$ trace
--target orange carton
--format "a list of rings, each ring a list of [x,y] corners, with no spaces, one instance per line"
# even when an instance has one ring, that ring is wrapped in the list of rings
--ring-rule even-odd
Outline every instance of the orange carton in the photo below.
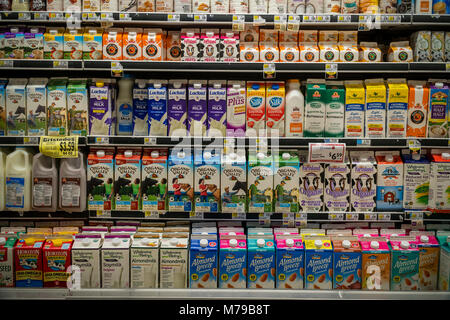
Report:
[[[155,0],[138,0],[137,5],[137,11],[140,12],[155,12]]]
[[[262,42],[273,42],[278,43],[279,39],[279,34],[278,30],[270,29],[260,29],[259,41]]]
[[[298,43],[298,36],[299,36],[298,32],[288,31],[280,31],[279,34],[279,42],[293,42]]]
[[[359,239],[362,251],[362,290],[378,290],[389,291],[390,287],[390,273],[391,257],[389,247],[386,238],[382,237],[363,237]]]
[[[299,43],[312,43],[317,44],[318,40],[318,31],[316,30],[300,30],[299,32],[298,39]]]
[[[300,43],[299,49],[300,51],[300,57],[299,57],[301,62],[318,62],[319,60],[319,53],[320,55],[319,47],[314,43]]]
[[[425,138],[427,133],[427,124],[429,104],[429,88],[425,86],[425,83],[415,82],[410,81],[409,83],[409,92],[407,126],[407,131],[406,133],[407,137],[420,137]]]
[[[241,41],[240,46],[240,61],[243,62],[258,62],[260,54],[259,47],[257,42],[248,42],[242,43]]]
[[[143,29],[139,28],[125,28],[123,35],[123,60],[142,60],[142,35]]]
[[[298,62],[300,58],[300,53],[299,48],[296,42],[280,42],[279,50],[280,54],[280,61],[283,62]]]
[[[166,56],[166,60],[169,61],[181,61],[181,36],[179,31],[169,31],[165,40]]]
[[[122,60],[122,55],[123,35],[123,28],[110,28],[104,31],[103,38],[103,56],[104,60]]]
[[[163,29],[153,29],[147,28],[143,30],[142,39],[142,54],[143,60],[160,61],[164,61],[166,56],[165,51],[164,38]]]
[[[263,42],[259,44],[260,57],[260,61],[263,62],[279,62],[280,60],[279,48],[276,42]]]

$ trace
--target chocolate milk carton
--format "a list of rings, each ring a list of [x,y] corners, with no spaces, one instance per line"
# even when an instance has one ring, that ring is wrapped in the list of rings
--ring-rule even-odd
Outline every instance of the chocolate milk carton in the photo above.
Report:
[[[333,256],[333,289],[361,289],[361,279],[362,273],[361,269],[362,265],[361,247],[357,237],[353,236],[331,236],[334,251]]]
[[[188,247],[188,243],[189,233],[164,233],[161,241],[159,267],[160,267],[160,282],[159,287],[169,289],[182,289],[188,287],[187,280],[189,259],[188,258],[189,254]]]
[[[13,233],[3,233],[3,227],[2,230],[2,234],[0,234],[0,287],[14,287],[14,247],[17,241],[17,235]]]
[[[397,211],[402,210],[403,206],[403,163],[398,151],[377,151],[375,154],[377,161],[378,170],[377,171],[377,211]]]
[[[250,151],[248,162],[248,185],[249,195],[248,193],[249,201],[249,212],[256,212],[260,213],[273,211],[273,162],[273,158],[271,154],[257,153],[254,151]]]
[[[419,258],[420,254],[417,242],[415,237],[403,236],[405,237],[395,236],[390,237],[391,257],[391,290],[402,291],[419,290]]]
[[[101,278],[102,288],[111,288],[122,289],[129,288],[130,282],[130,248],[132,240],[130,234],[124,233],[111,233],[105,235],[104,241],[101,250]]]
[[[374,211],[376,204],[376,197],[377,169],[375,157],[373,152],[363,151],[350,151],[351,169],[351,195],[350,193],[351,210],[358,212]]]
[[[114,187],[114,148],[91,148],[88,156],[87,177],[87,186],[88,208],[90,210],[109,210],[113,209],[114,197],[113,191]]]
[[[168,168],[168,205],[169,211],[174,211],[189,212],[194,210],[194,173],[193,156],[190,152],[190,149],[183,151],[174,149],[169,155]]]
[[[227,137],[241,137],[245,136],[246,124],[246,90],[245,81],[228,81],[227,86]]]
[[[208,80],[208,102],[207,115],[208,119],[207,124],[207,136],[212,137],[226,137],[226,129],[227,125],[226,121],[227,113],[227,95],[226,80]]]
[[[168,136],[187,136],[187,88],[187,80],[169,80],[168,95]]]
[[[47,128],[47,116],[46,112],[47,104],[47,89],[46,87],[48,79],[46,78],[30,78],[26,88],[27,102],[27,132],[28,136],[42,136],[46,134]]]
[[[437,283],[438,277],[439,263],[440,247],[438,239],[434,236],[434,232],[426,231],[411,231],[409,235],[416,237],[416,241],[418,244],[420,253],[419,260],[419,290],[424,291],[437,290]]]
[[[362,253],[362,290],[378,290],[389,291],[390,287],[391,263],[391,258],[389,246],[385,238],[383,237],[361,237],[359,240],[361,245]]]
[[[300,235],[280,235],[276,237],[276,288],[281,289],[303,289],[304,285],[304,274],[305,270],[304,259],[304,247]]]
[[[195,208],[194,208],[196,212],[213,212],[215,213],[220,212],[220,172],[221,168],[220,163],[221,156],[217,153],[209,151],[204,151],[201,149],[195,149],[194,154],[194,190],[195,194],[194,198]]]
[[[305,289],[312,289],[331,290],[333,286],[333,247],[330,238],[325,236],[304,236],[305,250]]]
[[[144,211],[154,211],[167,212],[167,190],[168,184],[167,175],[168,149],[144,149],[142,160],[142,177],[140,193],[141,193],[142,209]]]
[[[218,256],[218,243],[217,235],[191,235],[191,241],[189,259],[189,288],[217,288],[218,286],[217,278]]]
[[[139,210],[140,194],[139,194],[141,183],[141,154],[142,152],[140,148],[133,148],[128,149],[118,148],[114,163],[115,175],[114,193],[115,201],[115,209],[118,210],[128,211]]]
[[[245,150],[240,149],[235,153],[231,152],[227,154],[226,150],[222,155],[221,164],[221,197],[222,203],[221,202],[222,212],[232,213],[235,212],[246,212],[247,206],[247,179]]]
[[[324,173],[324,200],[325,210],[330,212],[341,211],[345,212],[350,210],[350,173],[351,171],[348,157],[346,154],[344,163],[339,163],[325,164]]]
[[[219,263],[219,288],[230,288],[232,289],[236,288],[243,289],[247,287],[246,278],[247,280],[247,241],[245,235],[221,235],[220,238]]]
[[[133,239],[130,251],[130,288],[158,288],[159,270],[158,271],[159,259],[159,249],[160,241],[158,233],[136,233],[133,237]]]
[[[79,268],[80,280],[80,284],[81,288],[100,288],[101,283],[100,258],[100,250],[103,241],[101,233],[83,233],[85,232],[75,235],[75,237],[71,252],[72,258],[72,265]]]
[[[276,271],[275,246],[273,235],[248,235],[248,267],[247,288],[275,288]]]
[[[322,211],[323,207],[324,193],[324,169],[322,164],[318,163],[308,163],[308,154],[306,150],[299,150],[300,170],[300,177],[299,181],[300,185],[300,211],[305,212],[311,212],[309,211],[317,212]]]
[[[403,208],[410,210],[425,210],[428,206],[430,175],[430,163],[426,156],[418,154],[403,154],[402,157],[404,164],[404,179],[403,183],[404,187],[403,202]]]
[[[298,155],[294,150],[287,150],[280,155],[274,157],[274,207],[277,212],[299,212],[299,202],[300,194],[298,186],[300,166]]]
[[[207,80],[190,80],[188,88],[188,111],[187,130],[191,136],[206,136],[207,120]]]

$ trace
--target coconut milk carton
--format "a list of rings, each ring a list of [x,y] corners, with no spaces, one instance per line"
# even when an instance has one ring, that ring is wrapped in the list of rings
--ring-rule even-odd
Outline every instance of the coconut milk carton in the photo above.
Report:
[[[191,235],[191,241],[189,259],[189,288],[217,288],[218,286],[217,278],[218,256],[218,246],[219,242],[216,235],[210,234],[212,235]]]
[[[207,80],[190,80],[188,90],[188,113],[187,130],[191,136],[206,136],[207,120]]]
[[[388,79],[387,119],[386,130],[386,136],[389,138],[402,138],[406,137],[407,119],[407,113],[409,98],[409,89],[405,79]]]
[[[450,151],[437,149],[432,149],[430,157],[431,161],[430,178],[429,196],[428,209],[434,212],[450,212]]]
[[[299,212],[299,202],[300,194],[298,186],[300,166],[298,155],[294,150],[288,150],[280,155],[274,157],[274,207],[277,212]]]
[[[304,274],[305,270],[304,259],[304,246],[300,235],[280,235],[276,237],[276,288],[281,289],[303,289],[304,285]]]
[[[404,181],[403,208],[410,210],[426,210],[428,206],[430,175],[430,163],[426,156],[418,154],[403,154],[402,157],[404,165]]]
[[[374,211],[376,204],[377,165],[373,152],[363,151],[350,151],[351,169],[351,195],[350,193],[351,210],[358,212]]]
[[[249,208],[249,212],[255,212],[260,213],[273,211],[273,168],[273,158],[271,154],[257,153],[251,150],[249,154],[248,165],[248,171]]]
[[[189,233],[182,234],[178,233],[166,233],[161,240],[159,267],[160,265],[160,282],[159,287],[170,289],[179,288],[177,289],[187,288],[188,263],[189,263],[188,257],[189,253],[188,248],[188,242]]]
[[[449,88],[441,82],[438,82],[431,86],[430,87],[430,97],[428,119],[428,138],[444,138],[448,137],[448,106]]]
[[[266,83],[266,114],[267,132],[268,136],[284,136],[285,134],[285,82],[268,81]]]
[[[439,260],[439,269],[438,290],[449,291],[450,287],[449,285],[450,283],[450,232],[446,231],[438,231],[436,236],[438,240],[441,247],[440,255]]]
[[[248,235],[248,267],[247,288],[275,288],[276,267],[275,244],[273,237],[273,235]]]
[[[305,122],[304,137],[323,137],[324,135],[325,124],[326,104],[326,85],[324,81],[320,80],[308,79],[308,82],[306,86],[305,116]]]
[[[326,99],[325,120],[324,137],[344,137],[344,126],[345,104],[345,88],[342,81],[329,81],[326,85]]]
[[[113,190],[114,190],[114,148],[91,148],[88,156],[87,177],[87,185],[88,207],[89,210],[110,210],[113,208],[114,196]]]
[[[386,87],[383,79],[371,79],[365,81],[366,90],[365,121],[365,136],[369,138],[384,138],[386,135]]]
[[[423,138],[427,136],[427,124],[429,105],[429,88],[425,86],[425,82],[414,82],[410,81],[412,82],[408,82],[409,86],[409,93],[407,123],[407,128],[406,137],[421,137]]]
[[[239,148],[236,153],[229,153],[225,152],[222,154],[221,165],[221,197],[222,203],[221,202],[222,212],[232,213],[235,212],[246,212],[247,206],[247,179],[245,150]]]
[[[168,97],[168,136],[187,136],[187,90],[186,86],[187,84],[187,80],[169,80]]]
[[[361,237],[359,240],[361,245],[362,255],[362,290],[378,290],[389,291],[390,287],[391,271],[391,256],[389,246],[385,238],[383,237]]]
[[[148,106],[149,136],[167,136],[168,131],[167,130],[167,81],[163,80],[150,80],[148,88]]]
[[[168,198],[169,196],[168,205],[169,211],[174,211],[189,212],[194,210],[194,174],[193,157],[189,150],[179,151],[173,149],[169,156],[168,167]]]
[[[325,236],[304,236],[305,250],[305,289],[314,289],[331,290],[333,285],[333,247],[330,238]]]
[[[346,212],[350,210],[350,185],[351,171],[348,157],[346,154],[344,163],[325,164],[324,173],[324,200],[325,210],[331,212],[341,211]]]
[[[265,135],[266,115],[266,87],[264,82],[255,82],[247,81],[247,103],[246,107],[247,111],[247,127],[246,136],[254,136]]]
[[[160,242],[159,235],[154,233],[138,233],[134,235],[130,251],[130,287],[138,289],[141,288],[158,288],[159,282],[159,250]]]
[[[28,234],[26,235],[21,235],[14,248],[14,261],[15,287],[43,287],[43,246],[45,242],[45,234]]]
[[[48,83],[47,88],[47,95],[48,117],[48,136],[62,136],[67,135],[67,78],[51,78]]]
[[[141,148],[127,149],[118,148],[114,163],[115,173],[114,198],[115,196],[115,209],[126,211],[139,210],[140,193],[139,195],[141,183]]]
[[[134,85],[132,95],[133,93],[133,136],[146,136],[149,132],[148,128],[149,122],[148,102],[149,94],[147,86],[147,80],[141,79],[136,79]]]
[[[142,211],[158,211],[167,212],[167,192],[168,182],[167,173],[168,151],[167,149],[144,149],[142,160],[142,177],[140,193],[142,204]]]
[[[87,86],[86,79],[70,79],[67,88],[67,96],[68,118],[68,130],[70,135],[87,136],[88,120],[88,91]]]
[[[75,239],[73,244],[71,253],[72,257],[72,266],[76,266],[78,269],[78,273],[80,276],[80,288],[100,288],[101,283],[100,258],[100,249],[103,242],[101,233],[81,233],[76,235],[75,234]]]
[[[392,236],[389,243],[391,248],[391,290],[402,291],[419,290],[419,262],[420,252],[415,237],[406,237]]]
[[[318,163],[307,163],[308,155],[306,150],[300,150],[299,154],[300,166],[300,177],[299,181],[300,187],[299,191],[300,193],[300,211],[305,212],[315,212],[322,211],[323,207],[324,193],[324,169],[322,164]]]
[[[357,237],[351,236],[332,236],[332,242],[334,251],[333,256],[333,289],[361,289],[361,282],[362,270],[361,272],[362,262],[361,247]]]
[[[5,233],[0,235],[0,287],[14,287],[14,247],[17,241],[17,234],[7,234]]]
[[[221,156],[217,153],[208,151],[204,151],[201,149],[195,149],[194,156],[194,190],[195,194],[194,198],[195,202],[195,212],[220,212],[220,169],[220,162]]]
[[[221,235],[220,238],[219,263],[219,288],[232,288],[230,289],[238,288],[243,289],[247,287],[246,281],[247,277],[247,241],[245,235]]]
[[[47,89],[46,87],[48,79],[46,78],[30,78],[26,88],[27,102],[27,132],[28,136],[42,136],[46,134],[47,124],[46,119],[47,121]]]
[[[111,135],[115,133],[113,122],[113,113],[114,109],[113,102],[113,91],[111,85],[100,79],[94,79],[89,89],[89,131],[90,135]]]
[[[362,81],[345,81],[345,89],[346,93],[345,100],[345,137],[349,137],[360,138],[365,136],[365,89]]]
[[[402,210],[403,206],[403,163],[398,151],[388,151],[384,152],[378,150],[375,154],[378,163],[377,178],[377,211],[397,211]]]
[[[246,90],[245,81],[228,81],[227,86],[227,137],[241,137],[245,136],[246,124]]]
[[[226,135],[227,100],[226,91],[226,80],[208,80],[208,107],[207,114],[208,118],[207,125],[207,136],[214,137],[225,137]]]
[[[439,263],[440,247],[438,239],[434,236],[434,232],[416,231],[411,231],[409,235],[416,237],[416,241],[418,244],[420,253],[419,260],[419,290],[424,291],[433,290],[437,290],[438,277]]]
[[[101,278],[102,288],[118,288],[122,289],[129,288],[130,282],[130,246],[132,240],[129,234],[123,233],[117,233],[115,234],[111,233],[105,235],[104,241],[101,250]]]
[[[7,134],[9,136],[25,136],[27,130],[26,116],[27,112],[26,103],[26,87],[28,80],[20,78],[10,78],[8,84],[6,87],[6,112]]]

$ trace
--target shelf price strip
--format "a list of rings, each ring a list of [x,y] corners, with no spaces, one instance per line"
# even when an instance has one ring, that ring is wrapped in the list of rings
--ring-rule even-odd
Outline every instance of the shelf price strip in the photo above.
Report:
[[[202,212],[190,212],[189,215],[190,219],[197,220],[203,220],[204,218],[204,213]]]
[[[259,213],[259,218],[258,218],[260,226],[261,225],[270,225],[271,214],[269,213]]]
[[[154,219],[159,219],[159,212],[157,211],[145,211],[144,214],[145,218]]]
[[[97,210],[96,212],[96,216],[99,217],[111,217],[111,211]]]
[[[274,16],[274,29],[280,31],[286,31],[287,23],[287,17],[284,15],[281,16],[277,15],[278,16]]]
[[[172,22],[179,22],[180,20],[180,15],[178,14],[168,14],[167,17],[167,21]]]
[[[245,220],[246,218],[246,213],[241,211],[242,212],[233,212],[232,215],[232,219],[235,220]]]
[[[40,140],[39,147],[39,151],[45,155],[54,158],[78,158],[78,136],[53,137],[47,136],[43,136]]]
[[[307,213],[296,213],[295,216],[295,227],[305,227],[307,224]]]
[[[232,30],[235,31],[244,31],[245,21],[245,16],[243,15],[233,15],[232,20]]]
[[[364,216],[364,220],[377,220],[377,215],[378,214],[374,213],[370,212],[372,213],[365,213]]]
[[[391,214],[389,213],[379,213],[378,216],[378,220],[381,221],[391,221]]]
[[[357,213],[346,213],[345,218],[346,221],[358,221],[359,219],[359,214]]]
[[[344,219],[344,214],[342,213],[329,213],[328,216],[328,220],[335,221],[343,221]]]
[[[292,227],[294,226],[295,222],[295,214],[293,213],[283,213],[282,216],[283,222],[283,226]]]
[[[296,32],[298,32],[300,23],[300,16],[296,15],[290,15],[288,18],[287,31]]]

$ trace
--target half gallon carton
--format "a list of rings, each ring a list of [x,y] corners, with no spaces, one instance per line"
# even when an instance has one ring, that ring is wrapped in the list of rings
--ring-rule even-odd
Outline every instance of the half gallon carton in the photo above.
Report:
[[[213,289],[218,287],[217,277],[218,278],[217,270],[218,264],[218,258],[219,242],[216,235],[202,235],[192,235],[191,239],[189,259],[189,288],[209,288]]]
[[[142,178],[140,191],[143,211],[150,211],[167,212],[167,190],[168,184],[167,175],[168,149],[144,149],[142,160]]]
[[[2,233],[0,236],[0,287],[14,287],[14,247],[17,241],[17,235],[13,233]],[[4,232],[3,227],[1,232]]]
[[[424,291],[437,290],[438,279],[439,261],[440,250],[441,251],[438,239],[434,236],[434,232],[416,231],[411,231],[409,235],[411,236],[415,236],[418,244],[420,253],[419,260],[419,290]]]
[[[103,59],[108,60],[122,60],[123,54],[122,56],[123,36],[123,28],[109,28],[104,31],[103,36]]]
[[[436,236],[438,240],[441,247],[440,255],[439,260],[439,271],[438,290],[449,291],[450,287],[450,232],[446,231],[438,231]]]
[[[247,273],[247,241],[245,235],[222,235],[220,238],[219,261],[219,288],[227,288],[236,289],[234,288],[244,289],[248,286],[246,285]]]
[[[398,291],[404,291],[419,290],[419,258],[420,254],[417,242],[415,237],[403,236],[405,237],[395,236],[391,236],[390,240],[391,254],[391,290]]]
[[[325,164],[324,171],[324,197],[325,211],[334,212],[345,212],[350,211],[350,198],[351,172],[350,163],[347,155],[346,155],[343,163],[337,163]]]
[[[378,168],[377,173],[377,211],[401,211],[403,207],[403,164],[399,151],[377,151],[375,154],[377,161]]]
[[[168,131],[167,128],[167,80],[149,80],[148,91],[148,110],[149,132],[149,136],[167,136]]]
[[[384,138],[386,135],[386,87],[383,79],[371,79],[365,81],[366,91],[365,120],[365,137],[372,138]]]
[[[381,237],[361,237],[359,240],[361,245],[362,255],[362,290],[378,290],[389,291],[390,287],[391,271],[391,256],[389,246],[385,238]]]
[[[83,56],[83,29],[67,29],[64,35],[64,59],[71,60],[81,60]]]
[[[70,135],[86,136],[88,129],[88,99],[87,79],[72,79],[68,81],[67,92],[68,121],[68,130]]]
[[[434,85],[430,86],[430,97],[428,119],[428,138],[444,138],[448,137],[448,112],[449,88],[441,82],[439,82]]]
[[[105,235],[104,241],[101,250],[101,278],[102,288],[106,288],[125,289],[130,287],[130,247],[132,239],[131,239],[130,235],[125,233],[117,234],[110,233]]]
[[[160,280],[159,287],[169,289],[182,289],[188,287],[187,281],[188,275],[188,264],[189,262],[188,257],[189,253],[188,246],[189,239],[188,241],[189,233],[166,233],[161,240],[159,265],[160,267]]]
[[[122,52],[123,60],[139,61],[143,59],[143,43],[142,39],[143,35],[142,36],[143,28],[125,28],[122,36],[123,46]]]
[[[151,29],[144,28],[142,36],[142,59],[144,60],[161,61],[165,60],[166,54],[164,41],[165,37],[162,29],[153,28]]]
[[[240,137],[245,136],[246,124],[246,88],[245,81],[228,81],[227,86],[227,137]]]
[[[300,235],[280,235],[276,237],[276,288],[281,289],[303,289],[304,285],[304,274],[305,270],[304,259],[304,246]]]
[[[376,204],[377,176],[377,164],[373,152],[365,151],[350,151],[351,169],[351,192],[350,196],[351,208],[352,211],[361,212],[374,211]]]
[[[82,55],[83,60],[103,60],[103,30],[99,28],[86,28],[86,29],[83,35],[83,57]]]
[[[100,260],[100,249],[103,242],[101,233],[83,233],[85,232],[75,235],[75,237],[71,252],[72,258],[72,270],[75,270],[74,265],[78,270],[76,271],[80,278],[80,288],[100,288],[101,283]]]
[[[169,156],[168,167],[168,198],[169,196],[168,205],[169,211],[174,211],[189,212],[194,210],[194,173],[193,156],[190,152],[190,150],[180,151],[173,149]]]
[[[102,79],[93,79],[92,83],[89,88],[89,135],[111,135],[115,133],[113,122],[114,117],[113,112],[114,108],[113,103],[113,91],[111,86]]]
[[[410,210],[426,210],[428,206],[430,175],[430,163],[426,156],[418,154],[403,154],[402,157],[404,165],[404,181],[403,208]]]
[[[145,288],[158,288],[159,282],[159,248],[160,242],[159,235],[155,233],[138,233],[134,235],[130,251],[130,287],[134,289]]]
[[[304,137],[323,137],[324,135],[325,124],[326,104],[326,83],[322,80],[308,79],[308,83],[306,85],[305,117]]]
[[[99,149],[97,148],[91,148],[88,156],[87,177],[87,186],[88,208],[90,210],[112,210],[113,206],[114,196],[113,192],[114,186],[114,149],[108,148]]]
[[[36,27],[32,27],[24,32],[24,36],[23,43],[24,59],[38,59],[40,60],[44,58],[44,36],[45,28]]]
[[[342,81],[329,81],[326,85],[326,99],[325,116],[325,120],[324,137],[344,137],[344,126],[345,104],[345,88]]]
[[[324,193],[324,169],[322,164],[318,163],[308,163],[308,154],[306,150],[299,150],[300,170],[300,177],[299,181],[300,187],[300,211],[305,212],[317,212],[322,211],[323,207]]]
[[[186,86],[187,84],[187,80],[169,80],[168,95],[168,136],[187,136],[187,90]]]
[[[207,80],[190,80],[188,88],[188,104],[187,102],[188,109],[187,114],[188,112],[187,130],[191,136],[198,136],[196,137],[206,136],[207,120]]]
[[[221,168],[220,163],[221,157],[219,153],[208,151],[204,151],[201,149],[195,149],[194,154],[194,190],[195,194],[194,198],[195,208],[194,208],[196,212],[211,212],[216,213],[220,212],[220,182]]]
[[[208,80],[208,102],[207,115],[208,119],[207,124],[207,136],[212,137],[226,137],[226,128],[227,106],[227,95],[226,80]]]
[[[51,78],[47,85],[48,126],[48,136],[64,136],[68,134],[67,127],[67,78]]]
[[[255,82],[247,81],[247,90],[246,95],[247,99],[247,103],[246,107],[247,111],[247,122],[246,135],[255,137],[256,136],[264,136],[266,127],[266,86],[264,82]]]
[[[73,237],[70,235],[62,235],[56,236],[54,235],[47,238],[43,248],[43,271],[44,287],[52,287],[67,288],[67,282],[70,275],[69,268],[72,262],[71,256],[71,252],[73,241]]]
[[[412,82],[408,82],[409,86],[409,98],[408,103],[407,122],[406,137],[416,137],[425,138],[427,135],[427,124],[429,105],[429,88],[425,86],[425,82],[414,82],[410,81]]]
[[[331,236],[334,251],[333,256],[333,289],[361,289],[362,263],[361,247],[357,237],[351,236]]]
[[[246,163],[245,150],[240,149],[235,153],[228,153],[224,151],[221,161],[221,202],[222,212],[232,213],[235,212],[247,212],[247,180]]]
[[[26,235],[21,235],[14,248],[14,255],[15,263],[14,267],[15,277],[15,287],[43,287],[43,246],[45,242],[45,234],[28,234]]]
[[[277,212],[298,212],[299,208],[300,194],[298,186],[300,166],[300,162],[297,154],[295,150],[285,150],[287,151],[274,157],[274,207]]]
[[[8,83],[6,87],[6,113],[7,135],[10,136],[25,136],[27,131],[26,115],[27,113],[26,102],[26,87],[28,80],[23,78],[11,78]]]
[[[386,128],[386,136],[389,138],[402,138],[406,137],[407,119],[407,113],[409,98],[409,89],[405,79],[388,79],[387,85],[388,85],[387,113]]]
[[[118,148],[114,163],[115,173],[114,172],[115,180],[114,186],[115,208],[117,210],[128,211],[139,210],[140,194],[139,194],[141,183],[141,156],[142,152],[140,148],[134,148],[126,149]]]
[[[266,83],[266,111],[267,135],[274,137],[281,137],[285,135],[285,82],[268,81]]]
[[[275,288],[276,270],[276,266],[275,243],[272,235],[248,235],[248,269],[247,288]]]
[[[333,286],[333,247],[330,238],[325,236],[304,236],[305,254],[305,289],[312,289],[331,290]]]
[[[345,88],[346,92],[345,101],[345,137],[360,138],[365,137],[365,89],[362,81],[345,81]]]
[[[53,28],[47,28],[44,37],[44,59],[49,59],[53,60],[64,59],[64,28],[57,28],[51,27]]]
[[[46,78],[30,78],[26,88],[27,102],[27,132],[28,136],[42,136],[46,134],[47,126],[47,114],[46,110],[47,106],[47,89],[46,87],[48,79]]]
[[[431,161],[429,194],[428,209],[434,212],[450,213],[450,151],[445,149],[432,149],[430,157]]]
[[[248,162],[248,182],[249,212],[254,212],[261,213],[273,211],[273,180],[274,176],[273,158],[271,154],[257,153],[254,151],[250,151]]]
[[[136,79],[135,82],[132,93],[133,105],[133,136],[144,136],[148,135],[148,120],[149,116],[148,109],[148,95],[147,80],[141,79]]]
[[[2,119],[0,122],[0,136],[6,136],[7,134],[6,110],[6,88],[8,81],[7,79],[0,79],[0,119]]]

